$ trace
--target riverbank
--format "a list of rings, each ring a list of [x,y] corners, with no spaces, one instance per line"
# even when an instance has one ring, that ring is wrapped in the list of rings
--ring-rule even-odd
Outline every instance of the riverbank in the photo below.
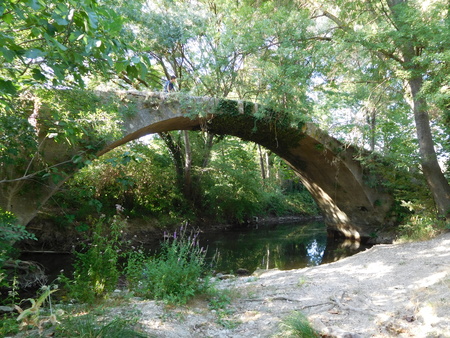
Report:
[[[225,318],[218,319],[218,313],[209,309],[205,300],[197,299],[183,308],[167,308],[153,301],[132,300],[132,306],[140,312],[139,322],[143,330],[151,337],[284,337],[279,324],[294,311],[303,312],[323,337],[450,337],[450,232],[429,241],[389,245],[377,245],[365,251],[333,263],[301,269],[285,271],[271,270],[261,273],[257,276],[235,278],[219,281],[216,288],[229,291],[232,298]]]

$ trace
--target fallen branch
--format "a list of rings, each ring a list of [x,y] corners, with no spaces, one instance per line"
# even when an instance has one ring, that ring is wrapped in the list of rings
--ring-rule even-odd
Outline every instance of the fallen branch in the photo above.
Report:
[[[276,297],[262,298],[246,299],[243,301],[261,301],[261,302],[278,300],[283,301],[300,302],[302,301],[300,300],[289,298],[288,298],[281,296],[274,296]]]

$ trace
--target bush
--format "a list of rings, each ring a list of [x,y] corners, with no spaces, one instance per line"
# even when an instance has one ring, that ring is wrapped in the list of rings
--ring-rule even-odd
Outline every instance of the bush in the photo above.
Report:
[[[185,227],[182,227],[171,236],[165,234],[160,253],[156,257],[146,258],[142,253],[138,252],[130,254],[126,270],[126,275],[131,287],[138,295],[153,299],[162,300],[167,303],[174,304],[184,304],[195,295],[206,290],[208,286],[209,278],[205,277],[206,269],[205,261],[206,249],[199,247],[198,236],[198,232],[190,231],[189,233]]]
[[[21,240],[30,239],[37,240],[34,234],[28,232],[24,226],[18,225],[16,217],[10,212],[4,211],[0,208],[0,287],[4,287],[7,289],[14,288],[14,278],[9,278],[7,272],[3,269],[7,260],[15,259],[19,252],[15,249],[14,245]]]
[[[13,317],[9,315],[3,314],[0,318],[0,336],[2,337],[11,336],[17,334],[19,331],[19,325],[16,319],[16,317]]]
[[[0,208],[0,269],[6,260],[13,257],[17,253],[14,248],[14,244],[22,240],[26,239],[30,239],[37,240],[34,234],[28,232],[25,227],[17,224],[17,220],[14,215],[10,212],[4,211]]]
[[[449,224],[445,220],[437,219],[433,213],[427,210],[415,210],[414,207],[418,209],[418,205],[414,205],[410,203],[403,202],[407,207],[414,212],[405,222],[405,223],[400,226],[399,237],[398,242],[404,242],[428,240],[449,229]]]
[[[121,231],[123,227],[123,220],[117,215],[113,217],[110,228],[105,227],[106,220],[104,217],[95,222],[92,237],[92,242],[86,246],[86,252],[75,252],[76,259],[74,265],[73,280],[61,275],[59,278],[68,293],[68,296],[82,302],[93,303],[96,299],[107,295],[114,290],[117,285],[119,276],[118,263],[120,249],[119,242]]]

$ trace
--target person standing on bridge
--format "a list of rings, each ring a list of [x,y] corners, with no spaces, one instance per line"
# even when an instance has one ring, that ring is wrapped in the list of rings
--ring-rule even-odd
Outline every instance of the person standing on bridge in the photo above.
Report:
[[[176,83],[177,79],[176,76],[172,75],[170,79],[171,80],[167,80],[164,86],[164,92],[172,92],[176,91]]]

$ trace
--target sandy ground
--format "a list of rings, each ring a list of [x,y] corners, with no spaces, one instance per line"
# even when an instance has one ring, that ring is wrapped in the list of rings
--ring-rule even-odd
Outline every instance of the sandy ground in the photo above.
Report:
[[[134,300],[133,305],[140,313],[139,322],[149,337],[284,337],[288,336],[280,327],[280,323],[295,311],[303,312],[323,337],[450,337],[450,232],[429,241],[389,245],[377,245],[368,250],[333,263],[303,269],[284,271],[270,270],[256,276],[233,278],[219,281],[216,288],[230,291],[232,300],[225,310],[214,311],[210,309],[206,300],[197,299],[187,306],[179,308],[168,308],[153,301]]]

